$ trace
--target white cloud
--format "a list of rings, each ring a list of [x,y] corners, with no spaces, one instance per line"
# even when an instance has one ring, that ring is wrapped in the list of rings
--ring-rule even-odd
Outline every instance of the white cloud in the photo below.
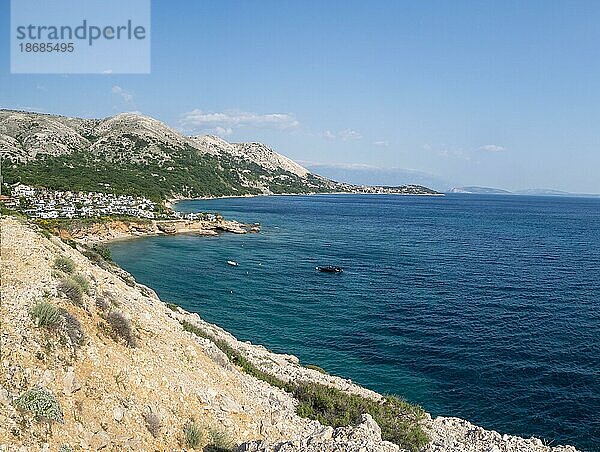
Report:
[[[214,127],[213,131],[216,135],[223,136],[228,136],[232,134],[233,133],[233,129],[229,127],[225,128],[220,126],[215,128]]]
[[[439,155],[444,158],[462,160],[466,161],[470,161],[471,157],[465,153],[462,149],[445,149],[441,151],[440,150]]]
[[[205,112],[199,109],[195,109],[183,114],[180,122],[183,127],[187,129],[200,130],[206,132],[212,132],[222,136],[231,135],[236,128],[266,128],[282,130],[287,130],[297,128],[300,124],[293,114],[284,114],[280,113],[266,114],[260,114],[233,110],[222,112]]]
[[[380,140],[382,141],[375,141],[373,144],[377,146],[383,146],[385,147],[389,146],[389,142],[384,140]]]
[[[133,94],[125,90],[119,86],[115,85],[111,88],[111,92],[116,95],[120,97],[123,102],[127,104],[132,104],[134,98]]]
[[[362,134],[350,129],[346,129],[339,132],[335,133],[329,130],[325,130],[323,133],[323,137],[327,139],[339,139],[343,141],[356,140],[362,138]]]
[[[484,145],[479,147],[478,150],[489,152],[501,152],[505,151],[505,148],[501,146],[492,144],[487,144],[489,145]]]

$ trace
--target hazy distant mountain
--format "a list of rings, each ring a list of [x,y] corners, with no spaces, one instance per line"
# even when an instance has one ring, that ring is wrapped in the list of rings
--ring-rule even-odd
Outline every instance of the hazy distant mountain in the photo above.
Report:
[[[5,184],[19,182],[58,190],[99,191],[145,196],[158,201],[171,198],[227,195],[342,192],[424,194],[434,191],[417,185],[386,187],[366,187],[331,180],[311,172],[297,163],[260,143],[230,143],[216,136],[187,136],[155,119],[138,114],[126,113],[103,119],[86,119],[11,110],[0,110],[0,154],[3,160],[2,172]]]
[[[414,170],[393,167],[389,168],[371,166],[367,165],[353,164],[342,165],[307,163],[303,164],[310,170],[330,179],[361,185],[379,185],[394,186],[412,184],[426,186],[438,191],[446,191],[453,185],[444,179],[428,173]]]
[[[563,196],[572,195],[571,193],[564,191],[557,190],[551,189],[544,189],[537,188],[533,189],[526,189],[513,192],[516,194],[524,195],[545,196]]]
[[[506,190],[494,188],[487,187],[471,186],[466,186],[464,187],[455,187],[450,190],[450,193],[478,194],[512,194],[512,192]]]

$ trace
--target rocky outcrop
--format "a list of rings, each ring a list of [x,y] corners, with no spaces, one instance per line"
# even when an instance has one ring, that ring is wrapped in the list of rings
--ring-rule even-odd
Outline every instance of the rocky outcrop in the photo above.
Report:
[[[337,452],[341,451],[350,452],[399,452],[400,448],[396,445],[382,440],[380,428],[370,415],[364,414],[356,427],[345,427],[334,429],[330,427],[324,427],[311,435],[300,439],[270,444],[260,441],[255,441],[244,443],[237,448],[237,452]]]
[[[388,452],[400,450],[397,446],[382,440],[380,427],[366,414],[356,426],[335,429],[298,416],[296,412],[297,401],[288,393],[243,372],[222,350],[223,344],[237,352],[259,369],[283,381],[320,383],[376,400],[382,396],[347,380],[302,367],[295,356],[272,353],[262,346],[240,341],[227,332],[180,308],[164,304],[152,290],[139,284],[124,270],[95,263],[56,237],[46,238],[32,226],[12,218],[2,218],[1,225],[2,301],[0,307],[0,451],[69,450],[126,450],[188,450],[184,429],[191,421],[200,428],[199,450],[211,443],[213,437],[225,437],[241,451],[342,451]],[[425,417],[424,424],[432,440],[423,452],[568,452],[576,451],[571,447],[549,447],[538,440],[513,437],[482,429],[460,419]],[[34,411],[23,409],[22,396],[32,390],[46,395],[61,415],[53,422],[36,416]],[[43,327],[30,313],[41,301],[57,307],[60,317],[70,322]],[[61,283],[70,276],[58,269],[63,268],[87,282],[87,287],[80,299],[71,299]],[[117,335],[109,320],[115,317],[126,319],[117,325],[129,324],[131,336],[128,341]],[[57,257],[71,259],[75,268],[56,267]],[[205,332],[205,337],[183,330],[183,321]],[[84,336],[64,334],[73,328]]]
[[[152,235],[192,234],[199,235],[217,235],[219,231],[241,234],[260,231],[259,224],[248,225],[234,221],[229,221],[220,219],[215,221],[203,220],[151,220],[130,221],[120,220],[99,222],[79,225],[76,222],[68,226],[59,224],[55,231],[61,238],[74,240],[87,243],[103,242]]]

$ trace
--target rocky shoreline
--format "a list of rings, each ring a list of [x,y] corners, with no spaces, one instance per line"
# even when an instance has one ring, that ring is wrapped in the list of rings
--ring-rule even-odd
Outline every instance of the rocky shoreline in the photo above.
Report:
[[[94,243],[128,239],[147,236],[187,234],[214,236],[221,232],[225,232],[237,234],[256,233],[260,231],[260,224],[247,224],[221,219],[216,220],[118,220],[99,222],[81,225],[74,224],[69,226],[63,225],[57,226],[53,232],[63,239],[69,239],[85,243]]]
[[[243,371],[238,360],[243,359],[263,374],[285,382],[310,382],[378,401],[382,396],[345,379],[302,366],[296,356],[273,353],[262,346],[240,341],[226,331],[179,307],[162,302],[153,290],[136,282],[127,272],[109,263],[89,258],[57,237],[48,237],[24,220],[4,217],[1,223],[2,302],[0,306],[1,330],[0,419],[0,451],[101,450],[187,450],[185,432],[190,422],[201,422],[202,434],[198,444],[200,449],[223,436],[231,439],[227,450],[266,452],[400,451],[399,446],[383,440],[380,426],[368,415],[363,415],[354,426],[335,428],[298,416],[296,409],[298,402],[291,394]],[[420,452],[576,452],[573,446],[546,446],[541,440],[515,437],[483,429],[460,419],[425,415],[421,422],[430,440]],[[18,408],[19,397],[32,388],[40,388],[53,396],[61,411],[60,422],[44,422]],[[33,320],[30,313],[41,301],[55,305],[84,338],[75,343],[71,336],[62,336],[60,328],[45,328]],[[75,302],[64,289],[64,282],[70,278],[69,273],[87,281],[86,289]],[[116,311],[125,319],[131,330],[126,342],[114,335],[109,321]],[[72,262],[72,269],[56,265],[60,259]],[[222,349],[232,350],[240,359],[232,360]],[[76,234],[69,237],[83,240],[91,236]],[[187,225],[175,230],[190,232]],[[119,232],[125,236],[134,234],[128,230]]]

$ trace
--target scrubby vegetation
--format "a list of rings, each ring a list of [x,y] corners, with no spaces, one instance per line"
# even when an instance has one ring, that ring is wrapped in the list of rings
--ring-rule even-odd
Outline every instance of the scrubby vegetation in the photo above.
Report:
[[[101,311],[106,311],[109,307],[109,303],[106,299],[106,298],[102,296],[99,296],[95,298],[95,302],[96,308],[100,310]]]
[[[103,244],[95,244],[90,247],[91,251],[95,252],[98,255],[103,259],[108,262],[112,262],[112,255],[110,249],[107,245]]]
[[[308,369],[310,369],[315,370],[323,374],[328,374],[328,372],[321,367],[316,365],[309,364],[304,366]]]
[[[429,441],[420,424],[425,412],[420,407],[412,405],[396,397],[390,396],[386,397],[381,401],[377,401],[317,383],[307,382],[296,383],[284,381],[258,368],[239,352],[228,345],[225,341],[219,340],[209,333],[188,322],[182,321],[183,329],[196,335],[210,340],[227,355],[230,361],[241,368],[244,372],[292,394],[299,402],[297,412],[299,416],[316,420],[325,425],[340,427],[352,425],[365,413],[370,414],[382,429],[382,438],[411,451],[417,451]]]
[[[21,410],[31,412],[37,420],[63,423],[64,421],[63,413],[59,402],[53,394],[47,390],[42,388],[36,388],[25,391],[14,401],[14,406]]]
[[[184,438],[184,442],[185,446],[196,449],[200,444],[202,436],[202,433],[199,427],[194,420],[189,420],[184,426],[183,430]]]
[[[130,321],[119,311],[112,311],[105,315],[105,319],[111,329],[113,337],[117,340],[120,339],[124,340],[129,347],[137,347],[137,341]]]
[[[175,304],[170,302],[165,302],[165,305],[171,310],[175,312],[179,311],[178,310],[178,305]]]
[[[36,323],[38,327],[42,327],[51,328],[56,326],[60,319],[60,314],[59,309],[52,304],[46,301],[40,301],[31,309],[30,314]]]
[[[68,338],[71,344],[76,346],[80,345],[84,342],[85,338],[85,334],[82,326],[78,319],[71,313],[64,309],[59,309],[61,321],[60,322],[60,327],[64,336]]]
[[[424,413],[422,409],[397,398],[389,396],[379,401],[344,392],[336,388],[308,382],[303,382],[293,386],[291,393],[300,403],[297,408],[298,414],[303,417],[316,420],[325,425],[330,425],[334,427],[341,427],[349,425],[356,421],[361,414],[369,413],[382,429],[382,438],[410,450],[417,451],[429,440],[419,425],[419,421],[423,418]]]
[[[67,276],[62,278],[58,286],[58,290],[64,294],[74,305],[81,306],[82,304],[84,290],[77,281],[72,278]]]
[[[203,452],[230,452],[234,447],[234,442],[231,438],[227,433],[213,428],[208,430],[209,444],[203,448]]]
[[[144,418],[145,425],[150,434],[155,438],[159,436],[161,428],[162,427],[160,418],[155,414],[151,412],[147,412],[149,413],[144,414],[143,418]]]
[[[89,282],[86,277],[80,274],[76,274],[71,276],[71,280],[77,285],[78,285],[85,294],[89,293],[89,291],[90,287]]]
[[[70,258],[65,256],[58,256],[54,261],[53,268],[63,272],[69,274],[73,273],[75,269],[75,265],[74,261]]]

